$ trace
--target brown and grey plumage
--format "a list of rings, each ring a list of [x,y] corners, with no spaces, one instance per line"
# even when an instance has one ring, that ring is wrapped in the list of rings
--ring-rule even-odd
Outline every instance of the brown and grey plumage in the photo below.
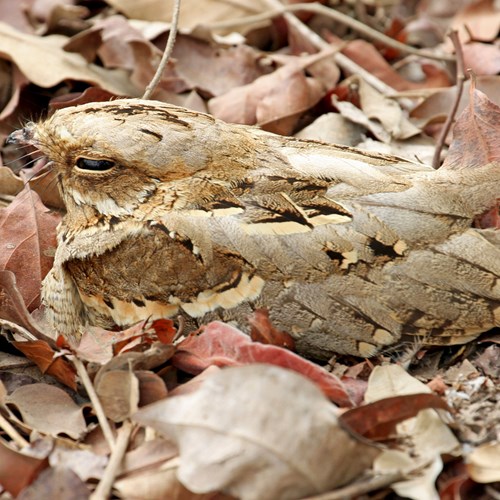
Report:
[[[192,324],[199,325],[217,317],[245,328],[247,315],[255,308],[268,307],[273,324],[295,336],[301,353],[324,357],[334,352],[370,356],[410,335],[432,344],[463,343],[500,323],[500,236],[496,231],[471,228],[473,218],[491,206],[500,194],[500,166],[496,164],[470,169],[446,168],[436,171],[426,166],[390,156],[368,153],[349,148],[276,136],[255,128],[226,124],[211,117],[164,103],[131,99],[89,104],[57,111],[50,119],[29,126],[16,135],[34,144],[54,162],[67,212],[58,231],[59,244],[53,269],[45,280],[43,293],[50,321],[59,332],[75,338],[86,324],[127,326],[143,318],[182,315]]]

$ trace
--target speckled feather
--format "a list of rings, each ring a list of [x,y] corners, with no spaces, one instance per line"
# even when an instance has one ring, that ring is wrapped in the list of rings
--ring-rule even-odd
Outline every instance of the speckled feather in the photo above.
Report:
[[[293,334],[302,353],[323,358],[334,352],[369,356],[412,335],[429,344],[464,343],[500,323],[500,237],[496,231],[471,228],[473,218],[491,206],[500,193],[500,168],[497,163],[474,169],[445,169],[437,170],[399,158],[270,134],[256,128],[225,124],[211,117],[163,103],[130,99],[88,104],[59,111],[46,121],[28,125],[18,136],[35,145],[52,160],[67,210],[58,232],[59,244],[53,269],[44,282],[43,293],[49,319],[56,330],[75,340],[87,324],[127,326],[143,318],[184,315],[190,325],[199,325],[216,318],[234,322],[245,330],[247,316],[254,308],[267,307],[274,325]],[[113,162],[101,172],[79,167],[79,158]]]

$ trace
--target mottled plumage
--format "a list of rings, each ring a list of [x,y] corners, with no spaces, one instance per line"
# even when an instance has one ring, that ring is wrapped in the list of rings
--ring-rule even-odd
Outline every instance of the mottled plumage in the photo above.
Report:
[[[500,323],[500,237],[496,231],[471,228],[473,218],[491,206],[500,193],[500,165],[469,169],[444,168],[438,171],[400,158],[269,134],[256,128],[225,124],[211,117],[163,103],[130,99],[88,104],[58,111],[46,121],[30,125],[17,135],[36,146],[53,161],[67,212],[58,231],[59,244],[53,269],[44,282],[43,297],[54,329],[75,339],[86,325],[127,326],[143,318],[182,315],[195,326],[216,318],[235,322],[245,330],[247,315],[255,308],[268,307],[273,324],[295,336],[300,352],[322,358],[334,352],[368,356],[410,334],[432,344],[463,343]]]

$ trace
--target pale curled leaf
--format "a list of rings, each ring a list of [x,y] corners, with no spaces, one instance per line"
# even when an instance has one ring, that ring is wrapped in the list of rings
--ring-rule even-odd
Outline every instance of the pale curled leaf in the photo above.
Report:
[[[500,442],[493,442],[491,443],[487,443],[475,449],[467,458],[467,469],[471,478],[475,481],[481,483],[500,482]]]
[[[325,491],[346,483],[357,476],[369,466],[377,450],[354,440],[338,426],[335,408],[310,381],[295,373],[278,367],[257,364],[243,367],[226,368],[208,378],[197,392],[164,400],[142,409],[132,418],[137,422],[151,427],[175,440],[179,447],[181,460],[178,477],[187,488],[198,493],[220,491],[248,499],[294,498]]]
[[[391,486],[399,495],[417,500],[422,498],[435,499],[439,498],[434,486],[435,480],[442,469],[442,462],[441,455],[455,453],[459,447],[459,443],[451,431],[434,410],[427,409],[419,412],[417,416],[397,425],[397,434],[405,439],[404,444],[400,450],[385,450],[375,459],[374,468],[377,472],[384,474],[399,471],[416,474],[416,477],[401,482]],[[366,402],[376,401],[394,396],[427,393],[431,392],[427,386],[410,375],[399,365],[376,366],[370,377],[365,397]]]

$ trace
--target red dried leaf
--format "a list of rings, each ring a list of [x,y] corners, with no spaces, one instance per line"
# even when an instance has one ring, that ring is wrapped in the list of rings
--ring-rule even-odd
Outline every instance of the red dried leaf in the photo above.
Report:
[[[52,376],[70,388],[76,391],[76,373],[74,368],[65,358],[58,356],[56,358],[56,353],[45,341],[37,340],[38,341],[16,342],[11,343],[27,357],[34,362],[42,372]]]
[[[154,321],[151,327],[155,332],[157,336],[159,341],[165,344],[171,344],[173,341],[178,330],[174,326],[174,322],[169,319],[160,319]]]
[[[45,339],[50,343],[51,341],[42,331],[40,327],[31,315],[27,309],[23,299],[17,287],[15,274],[10,271],[0,271],[0,318],[16,324],[24,328],[40,339]]]
[[[32,311],[40,305],[40,286],[42,280],[51,268],[56,245],[55,231],[60,219],[59,215],[50,211],[42,204],[38,195],[27,186],[24,190],[20,192],[8,207],[0,210],[0,241],[2,241],[2,251],[0,255],[0,270],[11,270],[16,276],[17,286],[29,311]]]
[[[251,327],[250,336],[253,341],[268,344],[275,345],[286,348],[293,351],[295,350],[295,344],[294,340],[287,332],[276,329],[272,324],[269,318],[269,312],[265,309],[259,309],[254,311],[254,313],[249,316],[248,321]]]
[[[172,360],[173,365],[182,370],[192,374],[198,374],[211,365],[222,367],[245,365],[255,363],[266,363],[290,369],[299,373],[310,379],[323,391],[326,396],[339,405],[345,407],[353,407],[354,399],[347,385],[342,382],[335,376],[322,368],[283,348],[277,346],[255,343],[246,335],[235,328],[217,321],[208,324],[199,335],[192,335],[178,345],[178,349]]]
[[[419,411],[428,408],[450,410],[446,403],[438,396],[431,394],[422,394],[424,393],[400,396],[383,399],[370,404],[351,409],[340,416],[339,421],[345,429],[352,431],[367,438],[374,440],[380,440],[387,439],[390,435],[394,433],[394,429],[397,424],[407,419],[417,415]]]
[[[40,472],[48,466],[48,458],[40,459],[26,455],[14,450],[2,441],[0,441],[0,484],[2,488],[10,493],[16,498],[20,491],[33,481],[37,477]]]

